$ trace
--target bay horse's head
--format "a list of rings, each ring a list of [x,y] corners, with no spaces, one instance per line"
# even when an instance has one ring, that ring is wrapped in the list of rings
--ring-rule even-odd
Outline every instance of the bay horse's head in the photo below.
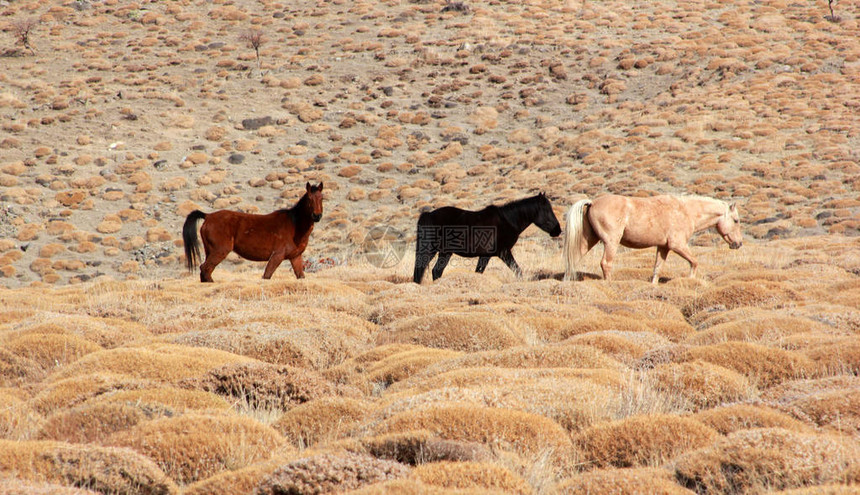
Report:
[[[542,192],[537,196],[538,206],[537,214],[534,220],[535,225],[542,229],[553,237],[558,237],[561,233],[561,227],[553,210],[549,200],[543,192]]]
[[[306,186],[307,207],[309,215],[314,222],[318,222],[322,216],[323,208],[322,204],[323,200],[322,189],[323,191],[323,185],[322,181],[318,186],[313,186],[307,181]]]
[[[731,249],[737,249],[741,247],[743,239],[740,224],[740,219],[736,203],[731,203],[727,208],[726,212],[717,223],[716,228],[718,232],[729,245]]]

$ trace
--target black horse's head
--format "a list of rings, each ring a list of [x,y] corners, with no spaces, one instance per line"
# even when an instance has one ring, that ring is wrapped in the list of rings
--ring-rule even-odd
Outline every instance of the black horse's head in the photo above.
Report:
[[[537,209],[535,218],[533,223],[553,237],[558,237],[561,233],[561,227],[553,210],[550,201],[542,191],[536,198]]]

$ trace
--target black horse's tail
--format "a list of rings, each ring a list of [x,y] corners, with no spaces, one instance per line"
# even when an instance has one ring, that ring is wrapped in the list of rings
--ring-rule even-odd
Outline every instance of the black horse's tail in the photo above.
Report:
[[[206,218],[206,214],[198,210],[194,210],[188,216],[183,226],[182,233],[186,258],[186,265],[189,271],[192,271],[199,263],[201,257],[197,231],[197,221]]]
[[[433,227],[430,223],[430,217],[429,212],[424,212],[420,214],[417,225],[415,264],[413,278],[414,282],[420,284],[428,265],[433,257],[436,253],[436,245],[437,240],[433,237],[433,232],[428,232],[428,228],[433,229]]]

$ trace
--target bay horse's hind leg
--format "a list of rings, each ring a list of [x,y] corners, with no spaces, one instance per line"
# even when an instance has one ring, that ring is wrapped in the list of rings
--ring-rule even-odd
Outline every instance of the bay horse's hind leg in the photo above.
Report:
[[[433,280],[440,278],[444,270],[452,255],[451,253],[439,253],[436,264],[434,266],[432,273]]]
[[[521,269],[515,260],[510,249],[500,251],[499,257],[515,274],[517,278],[521,278],[523,274]]]
[[[665,261],[670,251],[669,246],[657,246],[657,253],[653,273],[651,283],[655,285],[658,281],[658,273],[661,267]]]
[[[488,256],[483,256],[481,257],[480,257],[476,267],[476,272],[479,273],[483,273],[487,266],[489,261],[490,261],[490,257]]]
[[[297,256],[297,257],[290,259],[290,262],[297,279],[301,279],[304,278],[304,263],[303,259],[301,255]]]
[[[200,278],[201,282],[213,282],[211,275],[215,267],[220,263],[228,256],[232,249],[209,249],[207,246],[206,251],[206,259],[200,266]]]

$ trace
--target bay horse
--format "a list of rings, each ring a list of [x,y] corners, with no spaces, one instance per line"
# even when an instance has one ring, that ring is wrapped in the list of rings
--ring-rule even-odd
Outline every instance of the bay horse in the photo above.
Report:
[[[207,214],[197,210],[191,212],[186,218],[182,232],[188,270],[192,271],[201,259],[196,225],[198,220],[204,219],[200,232],[206,257],[200,268],[200,282],[213,282],[211,274],[215,267],[233,251],[243,258],[253,261],[267,261],[262,279],[270,279],[282,261],[288,259],[297,278],[305,277],[302,257],[315,223],[320,220],[323,212],[322,202],[323,183],[313,187],[308,181],[305,193],[292,208],[279,210],[263,215],[221,210]]]
[[[604,253],[600,264],[605,280],[611,280],[612,263],[619,245],[635,249],[658,247],[651,283],[658,283],[658,271],[670,252],[674,251],[690,263],[689,277],[694,278],[698,265],[688,246],[688,242],[693,233],[714,227],[732,250],[742,246],[742,234],[737,206],[717,199],[698,196],[661,195],[645,198],[628,197],[610,194],[595,198],[580,200],[571,207],[567,215],[567,227],[564,242],[565,264],[565,281],[576,277],[576,266],[579,260],[599,242],[604,243]]]
[[[522,232],[533,223],[553,237],[561,235],[561,227],[544,192],[535,196],[513,201],[501,206],[489,206],[479,211],[471,211],[449,206],[422,213],[419,217],[417,227],[416,254],[413,281],[420,284],[426,269],[434,256],[439,255],[432,272],[433,281],[440,277],[453,254],[465,257],[479,257],[475,272],[483,273],[491,257],[498,256],[519,278],[523,274],[510,251]]]

